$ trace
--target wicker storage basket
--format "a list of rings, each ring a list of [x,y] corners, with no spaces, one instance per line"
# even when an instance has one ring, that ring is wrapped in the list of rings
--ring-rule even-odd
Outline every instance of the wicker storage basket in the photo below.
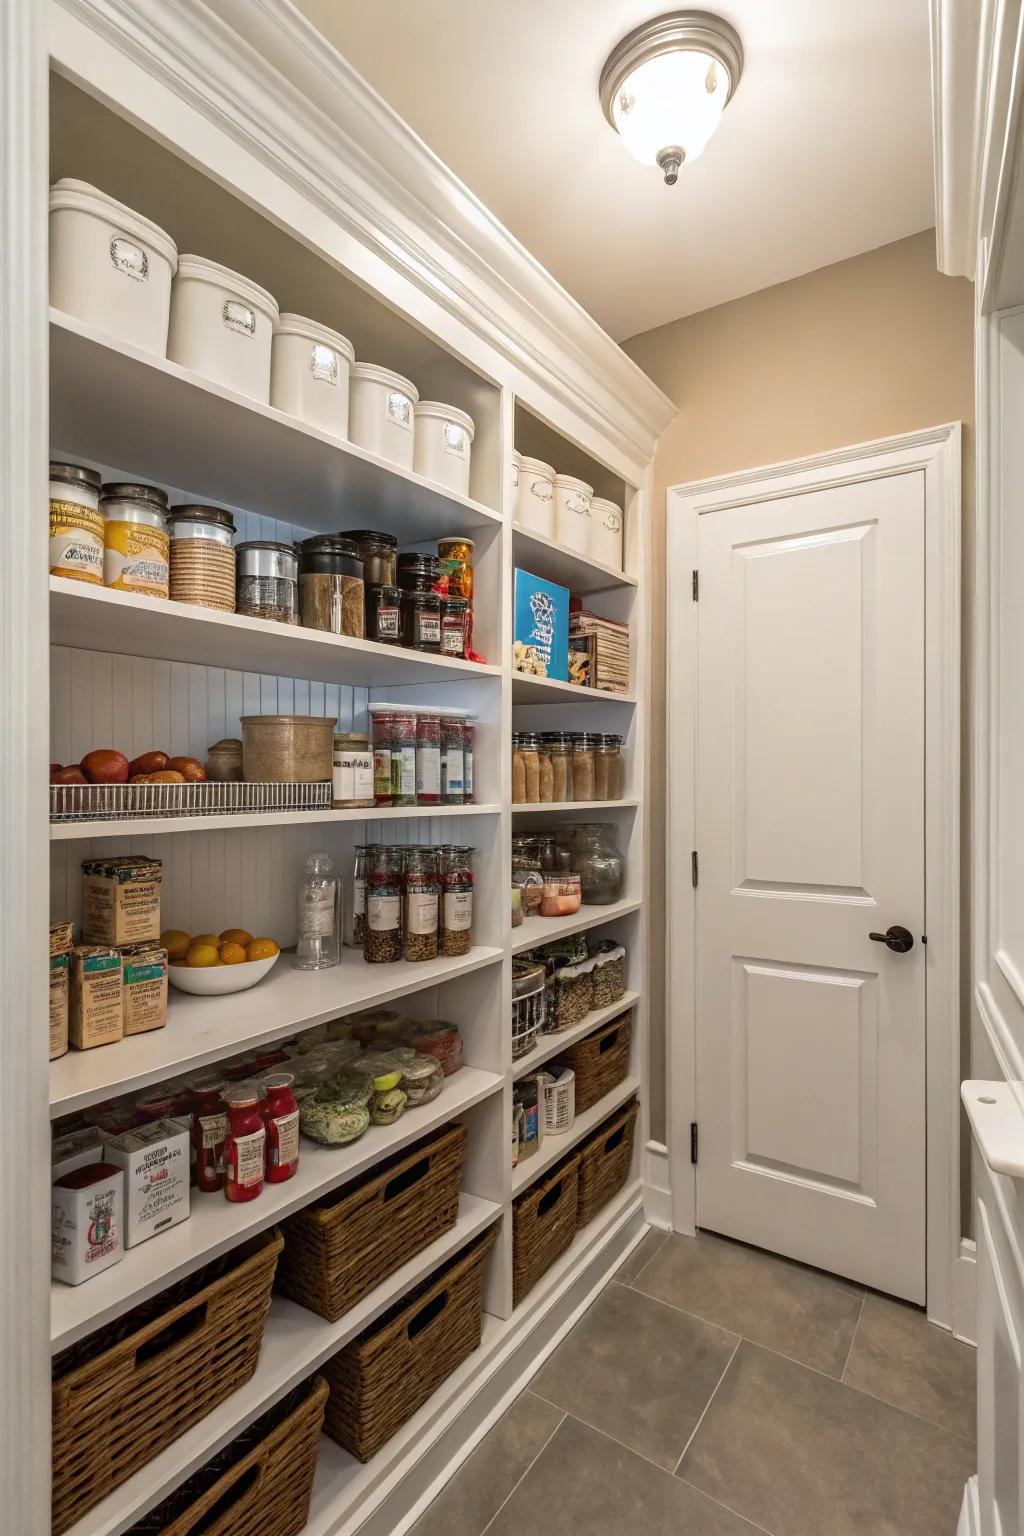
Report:
[[[592,1107],[626,1077],[628,1070],[633,1012],[627,1011],[566,1049],[557,1059],[558,1066],[571,1068],[575,1074],[575,1109],[577,1116]]]
[[[389,1310],[322,1368],[331,1390],[324,1424],[325,1432],[361,1461],[366,1463],[481,1343],[484,1271],[487,1255],[497,1234],[496,1224]]]
[[[299,1211],[284,1224],[285,1249],[277,1266],[276,1290],[334,1322],[386,1278],[457,1222],[460,1184],[467,1132],[462,1124],[444,1127],[378,1166],[366,1177]]]
[[[131,1529],[126,1536],[208,1536],[297,1536],[307,1522],[327,1391],[325,1380],[316,1377],[300,1386],[261,1417]]]
[[[579,1154],[574,1154],[533,1185],[515,1201],[513,1208],[513,1306],[518,1305],[549,1267],[571,1243],[577,1227],[577,1211]]]
[[[580,1147],[580,1156],[577,1227],[585,1226],[606,1203],[627,1184],[632,1161],[635,1125],[638,1110],[637,1101],[633,1099],[602,1124]]]
[[[273,1229],[258,1236],[54,1358],[52,1394],[53,1534],[62,1532],[251,1377],[257,1364],[282,1236]]]

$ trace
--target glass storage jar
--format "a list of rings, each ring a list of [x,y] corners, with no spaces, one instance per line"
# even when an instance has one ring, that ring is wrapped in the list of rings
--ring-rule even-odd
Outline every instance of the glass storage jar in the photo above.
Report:
[[[402,645],[418,651],[438,654],[441,648],[441,598],[433,591],[404,589],[401,596],[400,615]]]
[[[524,732],[513,736],[512,804],[540,804],[540,772],[539,741],[536,733]]]
[[[620,800],[622,795],[621,774],[621,749],[622,737],[614,734],[602,733],[594,736],[594,801]]]
[[[441,752],[441,800],[443,804],[464,804],[465,715],[457,709],[441,709],[440,714]]]
[[[412,706],[394,706],[391,718],[391,804],[398,808],[417,805],[416,772],[418,710]]]
[[[553,803],[560,804],[573,801],[572,742],[570,733],[556,731],[544,733],[542,743],[549,757],[551,770],[551,799]]]
[[[579,803],[586,803],[595,799],[594,786],[594,735],[589,733],[572,733],[572,744],[573,800]]]
[[[475,848],[462,845],[448,845],[440,850],[443,887],[441,914],[441,952],[446,956],[459,956],[468,953],[472,946],[473,898],[475,879],[472,864]]]
[[[438,541],[438,557],[441,573],[447,580],[449,594],[463,598],[471,602],[473,594],[474,556],[474,541],[461,537],[450,537]]]
[[[354,848],[353,869],[353,893],[351,905],[352,918],[350,934],[347,941],[350,947],[362,949],[365,937],[366,895],[366,873],[368,859],[372,857],[376,845],[358,845]]]
[[[542,888],[540,913],[542,917],[560,917],[569,916],[579,911],[582,903],[582,892],[581,877],[578,872],[564,871],[545,876]]]
[[[171,599],[219,611],[234,612],[236,599],[236,557],[232,542],[235,531],[234,519],[227,510],[200,505],[178,505],[169,512],[169,591]]]
[[[441,599],[441,654],[464,659],[466,653],[470,606],[468,600],[463,597],[450,595]]]
[[[370,704],[367,710],[371,725],[371,744],[373,755],[373,779],[375,804],[379,806],[389,806],[393,804],[392,771],[393,721],[393,706],[381,704]]]
[[[265,1165],[267,1183],[282,1183],[294,1176],[299,1167],[299,1109],[292,1090],[294,1075],[289,1072],[274,1072],[262,1079],[264,1098],[262,1109],[266,1133]]]
[[[404,865],[403,953],[406,961],[420,961],[434,959],[438,956],[441,897],[441,879],[439,850],[431,847],[419,847],[406,850]]]
[[[398,646],[401,642],[401,590],[394,584],[368,585],[365,589],[365,620],[366,638],[380,644]]]
[[[298,625],[298,557],[292,545],[271,541],[249,541],[236,546],[237,578],[236,611],[245,616],[294,625]]]
[[[167,495],[157,487],[136,483],[117,482],[103,485],[99,508],[104,518],[104,584],[113,589],[167,599],[169,591],[169,539],[167,529]]]
[[[511,877],[513,886],[521,891],[520,904],[525,919],[539,914],[543,895],[544,876],[535,853],[527,851],[521,847],[518,851],[513,848]]]
[[[227,1107],[228,1125],[224,1148],[224,1195],[230,1202],[243,1203],[257,1198],[262,1191],[265,1177],[265,1151],[266,1131],[261,1111],[262,1091],[250,1083],[240,1083],[227,1089],[224,1096]]]
[[[192,1182],[200,1192],[217,1192],[224,1186],[224,1147],[228,1126],[226,1107],[223,1096],[227,1086],[226,1079],[214,1073],[196,1074],[190,1083],[191,1109]]]
[[[357,546],[353,541],[329,535],[318,535],[299,543],[299,587],[301,622],[304,627],[353,638],[363,638],[365,630],[363,565]]]
[[[363,952],[365,961],[373,963],[387,963],[400,960],[402,956],[403,853],[401,849],[384,846],[367,847],[366,872],[366,909]]]
[[[545,735],[541,734],[538,738],[538,791],[539,803],[550,804],[554,800],[553,785],[553,769],[551,756]]]
[[[333,747],[332,808],[368,808],[375,806],[374,787],[374,757],[370,747],[368,734],[359,732],[335,733]]]
[[[421,708],[418,712],[416,747],[416,794],[418,803],[422,805],[438,805],[442,798],[442,723],[440,711]]]
[[[405,592],[414,592],[427,593],[435,591],[441,576],[440,562],[436,557],[413,552],[398,555],[397,564],[397,584]]]
[[[475,802],[474,770],[475,766],[475,744],[476,722],[473,717],[467,717],[464,726],[464,802],[469,805]]]
[[[615,829],[610,823],[582,824],[577,828],[575,840],[576,865],[581,881],[583,900],[589,905],[607,905],[615,902],[621,897],[625,873],[625,859],[616,846],[614,838]]]
[[[397,538],[389,533],[373,530],[344,530],[340,536],[356,544],[363,562],[363,579],[367,586],[395,585],[397,570]]]

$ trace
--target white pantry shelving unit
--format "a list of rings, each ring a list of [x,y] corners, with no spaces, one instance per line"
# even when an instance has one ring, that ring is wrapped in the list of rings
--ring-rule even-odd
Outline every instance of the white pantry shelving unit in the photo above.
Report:
[[[20,508],[0,575],[0,615],[18,679],[5,720],[26,746],[9,764],[6,811],[16,831],[22,887],[5,887],[4,962],[37,954],[39,978],[2,982],[19,1031],[0,1032],[0,1150],[24,1175],[2,1190],[4,1229],[38,1234],[39,1242],[0,1248],[1,1341],[15,1362],[0,1387],[0,1480],[13,1530],[48,1529],[48,1342],[57,1351],[441,1124],[459,1117],[469,1130],[458,1224],[333,1325],[275,1296],[256,1376],[73,1526],[73,1536],[117,1536],[288,1390],[492,1221],[500,1228],[488,1262],[482,1347],[365,1468],[325,1439],[307,1536],[398,1532],[642,1231],[641,1170],[646,1131],[647,510],[654,445],[673,408],[289,6],[253,7],[240,0],[174,0],[152,11],[123,0],[47,0],[0,63],[26,134],[8,166],[8,224],[38,264],[44,259],[46,181],[69,175],[94,183],[169,230],[179,245],[249,274],[281,303],[348,334],[359,358],[401,370],[428,396],[465,408],[475,421],[470,497],[462,497],[45,306],[44,285],[18,277],[17,300],[37,307],[20,334],[27,401],[50,373],[50,412],[13,407],[3,422],[6,502]],[[298,1176],[243,1207],[197,1195],[190,1218],[79,1288],[46,1285],[47,1123],[354,1011],[397,999],[414,1016],[458,1022],[466,1061],[439,1098],[342,1150],[303,1146]],[[474,948],[463,958],[373,967],[349,951],[337,971],[300,974],[286,953],[256,990],[217,1000],[172,993],[167,1029],[46,1064],[45,919],[79,918],[81,859],[109,850],[157,853],[164,862],[163,923],[196,931],[236,923],[292,941],[295,879],[309,850],[326,845],[347,871],[354,844],[367,841],[468,842],[477,847]],[[47,456],[69,459],[233,509],[241,538],[284,538],[354,526],[389,527],[409,549],[458,532],[476,540],[475,665],[46,579],[44,500]],[[48,758],[74,762],[94,745],[202,755],[246,713],[309,712],[358,729],[372,699],[464,704],[479,717],[474,806],[48,824],[43,793]],[[629,1184],[517,1309],[512,1306],[512,1199],[634,1092],[642,1106]],[[633,678],[625,698],[514,675],[510,667],[514,566],[568,585],[599,612],[631,622]],[[509,913],[510,835],[555,816],[611,821],[629,867],[622,900],[560,921],[533,920],[512,932]],[[511,957],[540,942],[588,931],[622,941],[628,950],[627,996],[512,1064]],[[627,1006],[635,1012],[630,1077],[559,1139],[513,1171],[510,1150],[513,1082]],[[517,527],[509,470],[513,446],[587,479],[626,508],[626,569],[619,573]],[[626,775],[622,802],[511,808],[511,731],[554,727],[621,731]],[[45,691],[51,700],[48,743],[38,707]]]

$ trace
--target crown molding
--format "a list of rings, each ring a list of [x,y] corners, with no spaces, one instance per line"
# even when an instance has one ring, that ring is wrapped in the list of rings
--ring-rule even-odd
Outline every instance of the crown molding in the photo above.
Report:
[[[513,365],[536,389],[557,400],[638,466],[650,462],[658,438],[677,412],[675,406],[287,0],[163,0],[159,6],[139,6],[132,0],[55,0],[59,5],[270,169]]]

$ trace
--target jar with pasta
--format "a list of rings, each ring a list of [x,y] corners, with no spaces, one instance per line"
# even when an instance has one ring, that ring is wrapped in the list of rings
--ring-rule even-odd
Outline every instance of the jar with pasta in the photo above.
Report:
[[[422,961],[436,958],[438,953],[441,900],[441,879],[439,850],[431,847],[408,848],[405,856],[404,885],[403,951],[406,961]]]
[[[573,801],[572,748],[572,738],[570,733],[558,731],[544,733],[541,739],[543,747],[547,754],[550,763],[551,781],[551,801],[557,805]]]
[[[585,804],[595,799],[594,786],[594,735],[589,733],[573,733],[572,738],[573,755],[572,760],[573,784],[573,800]]]
[[[535,733],[523,732],[513,737],[513,783],[512,804],[540,804],[540,762],[538,737]]]
[[[473,899],[475,880],[472,863],[475,848],[458,845],[448,845],[441,850],[443,890],[441,909],[441,951],[446,956],[459,956],[468,953],[472,947]]]
[[[621,778],[621,749],[622,739],[619,735],[604,733],[594,736],[594,801],[621,800],[622,789]]]
[[[366,961],[372,963],[389,963],[402,959],[403,854],[400,849],[384,846],[367,847],[366,870],[366,909],[363,954]]]

